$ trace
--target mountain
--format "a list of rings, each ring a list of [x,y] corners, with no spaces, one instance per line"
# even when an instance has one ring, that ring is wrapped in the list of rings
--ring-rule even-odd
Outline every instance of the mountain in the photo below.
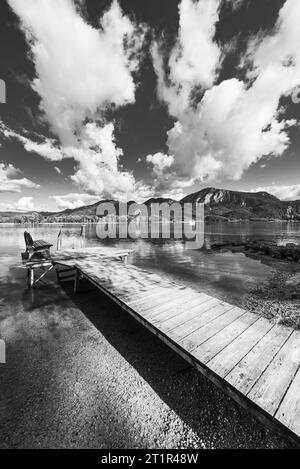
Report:
[[[205,215],[207,220],[222,220],[226,221],[267,219],[272,220],[300,220],[300,200],[292,201],[282,201],[267,192],[244,192],[221,189],[210,187],[188,195],[183,198],[179,203],[204,203],[205,207]],[[28,212],[24,213],[16,212],[0,212],[0,221],[15,221],[24,222],[29,221],[68,222],[97,221],[96,210],[100,202],[107,202],[111,203],[115,206],[117,216],[119,213],[119,208],[118,201],[114,200],[102,200],[97,203],[73,209],[67,209],[63,211],[54,213],[48,212]],[[144,203],[149,207],[153,203],[161,203],[165,202],[171,205],[175,200],[168,198],[151,198]],[[135,201],[129,201],[126,206],[130,206]]]
[[[198,192],[188,195],[182,199],[182,203],[205,203],[205,213],[207,217],[215,218],[219,217],[231,220],[276,219],[290,219],[300,217],[300,204],[297,202],[284,202],[272,195],[266,192],[243,192],[220,189],[212,188],[207,188]]]
[[[170,205],[175,202],[175,200],[170,198],[149,198],[145,203],[145,205],[149,207],[152,203],[157,203],[161,204],[162,203],[166,203]]]

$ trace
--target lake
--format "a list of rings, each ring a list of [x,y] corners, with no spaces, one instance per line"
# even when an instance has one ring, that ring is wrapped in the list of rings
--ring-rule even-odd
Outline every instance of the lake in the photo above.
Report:
[[[31,233],[34,239],[42,239],[49,240],[56,247],[58,233],[62,228],[62,249],[81,248],[83,241],[85,247],[109,244],[111,246],[117,245],[123,248],[133,250],[133,254],[129,257],[129,262],[135,265],[158,273],[175,281],[180,282],[229,302],[239,304],[241,297],[257,285],[268,280],[272,274],[274,268],[293,269],[299,266],[286,264],[278,268],[275,264],[265,265],[258,261],[251,259],[240,253],[213,253],[206,250],[186,250],[181,242],[156,240],[152,242],[147,240],[117,240],[102,241],[97,238],[95,225],[86,225],[85,234],[84,242],[80,236],[81,225],[39,225],[27,228],[21,225],[0,225],[0,283],[7,284],[8,275],[12,283],[14,275],[25,275],[24,269],[20,269],[19,274],[17,266],[21,266],[21,252],[25,250],[23,234],[26,228]],[[248,238],[273,240],[280,244],[293,243],[300,244],[300,224],[291,222],[246,222],[242,223],[214,223],[205,225],[205,241],[207,246],[211,243],[244,240]],[[24,280],[24,290],[27,284]]]

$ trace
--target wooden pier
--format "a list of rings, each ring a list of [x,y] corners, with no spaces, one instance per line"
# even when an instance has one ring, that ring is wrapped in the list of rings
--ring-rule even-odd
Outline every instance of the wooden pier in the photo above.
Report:
[[[300,445],[300,331],[277,324],[257,315],[195,290],[166,280],[157,275],[121,262],[116,259],[126,256],[126,252],[106,251],[107,255],[96,249],[90,250],[57,252],[52,255],[53,263],[59,272],[73,273],[75,293],[80,286],[80,279],[84,277],[114,301],[178,353],[214,383],[262,422],[276,431],[280,431],[295,444]]]

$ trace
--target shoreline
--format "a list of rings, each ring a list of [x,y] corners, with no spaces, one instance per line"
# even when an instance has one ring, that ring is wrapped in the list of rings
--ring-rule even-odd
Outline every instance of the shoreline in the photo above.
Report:
[[[300,220],[293,220],[271,219],[266,219],[263,218],[259,219],[241,219],[233,220],[229,219],[223,220],[205,220],[204,223],[207,224],[225,224],[229,223],[240,224],[265,223],[295,224],[300,224]],[[97,225],[100,220],[99,221],[89,222],[84,221],[76,222],[60,221],[62,222],[27,222],[23,223],[7,222],[1,222],[0,220],[0,225],[7,226],[40,226],[47,225],[45,226],[58,225]],[[112,222],[115,223],[119,223],[118,219],[117,221]],[[106,221],[102,223],[107,223]],[[169,223],[168,221],[164,223]]]

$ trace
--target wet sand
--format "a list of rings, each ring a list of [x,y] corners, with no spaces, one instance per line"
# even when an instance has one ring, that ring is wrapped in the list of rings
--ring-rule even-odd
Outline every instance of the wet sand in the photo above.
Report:
[[[7,365],[0,365],[0,448],[248,448],[286,448],[290,445],[278,435],[270,432],[185,362],[127,314],[86,283],[81,285],[81,292],[72,297],[70,289],[63,290],[55,284],[55,278],[48,278],[46,286],[41,285],[32,292],[25,291],[25,271],[11,268],[0,283],[0,336],[7,342]]]

